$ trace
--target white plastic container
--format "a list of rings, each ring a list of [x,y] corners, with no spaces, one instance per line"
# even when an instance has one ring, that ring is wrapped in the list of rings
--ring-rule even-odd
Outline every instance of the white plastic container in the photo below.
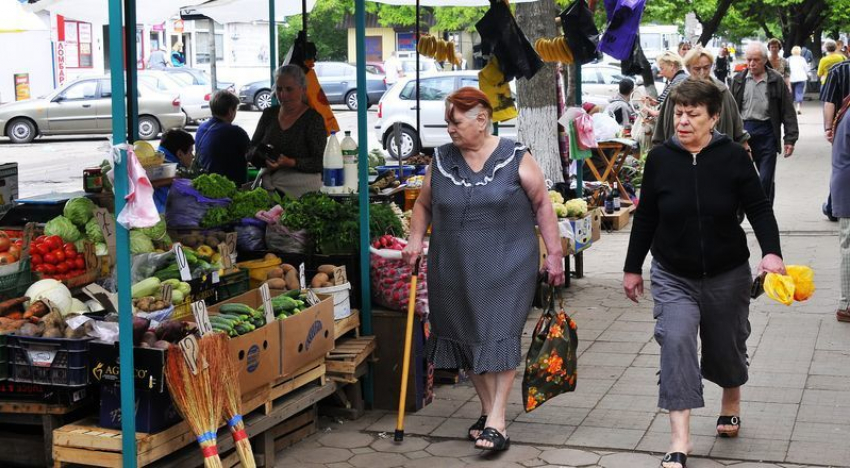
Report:
[[[349,193],[358,193],[358,148],[357,144],[351,136],[351,131],[345,131],[345,136],[340,145],[343,158],[344,170],[344,192]]]
[[[349,291],[351,288],[350,281],[343,284],[336,286],[320,288],[310,288],[317,294],[329,295],[333,296],[334,308],[334,320],[339,320],[347,317],[351,315],[350,296]]]
[[[343,159],[340,144],[334,131],[328,139],[323,158],[323,186],[331,188],[338,187],[343,187],[344,183],[344,178]]]
[[[149,180],[154,181],[164,179],[168,179],[176,177],[178,163],[167,163],[159,165],[145,168]]]

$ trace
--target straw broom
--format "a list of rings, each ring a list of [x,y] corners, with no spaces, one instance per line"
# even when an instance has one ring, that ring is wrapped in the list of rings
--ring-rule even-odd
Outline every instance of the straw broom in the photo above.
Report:
[[[209,359],[198,353],[199,358],[197,363],[198,373],[193,375],[184,358],[184,354],[179,346],[171,346],[168,351],[166,369],[166,381],[174,403],[196,436],[203,455],[205,468],[223,468],[217,449],[216,433],[221,417],[222,402],[217,399],[218,395],[212,391],[210,372]],[[199,339],[200,348],[204,346],[205,341],[209,341],[210,335]]]
[[[238,372],[228,348],[228,339],[224,333],[217,333],[202,341],[202,353],[207,356],[210,364],[210,373],[214,380],[213,390],[222,394],[218,397],[222,402],[225,417],[233,437],[234,444],[243,468],[255,468],[256,464],[249,439],[245,431],[245,425],[241,415],[241,390],[238,377]]]

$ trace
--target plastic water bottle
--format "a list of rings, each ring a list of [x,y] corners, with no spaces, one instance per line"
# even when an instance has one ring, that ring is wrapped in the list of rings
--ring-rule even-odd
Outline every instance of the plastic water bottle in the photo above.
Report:
[[[356,142],[351,136],[351,131],[345,131],[345,136],[340,144],[343,161],[344,173],[344,192],[351,193],[356,193],[358,190],[358,147]]]
[[[323,185],[329,189],[328,193],[336,193],[341,190],[344,182],[343,158],[339,142],[334,131],[332,132],[328,140],[323,157]]]

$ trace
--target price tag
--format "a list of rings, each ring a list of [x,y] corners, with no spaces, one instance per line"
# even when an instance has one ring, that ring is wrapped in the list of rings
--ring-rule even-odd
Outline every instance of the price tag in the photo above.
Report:
[[[171,284],[162,284],[161,289],[161,296],[162,300],[170,304],[172,301],[172,293],[173,289]]]
[[[22,247],[20,260],[24,261],[30,256],[29,247],[32,240],[35,224],[31,222],[25,225],[22,236]]]
[[[173,249],[176,259],[182,281],[190,281],[192,278],[190,268],[184,252],[180,243],[175,243]]]
[[[232,251],[228,243],[219,243],[218,246],[218,251],[221,257],[222,267],[226,270],[233,268],[233,264],[231,255]]]
[[[115,234],[115,221],[111,213],[107,210],[103,208],[98,208],[94,210],[94,218],[104,237],[108,249],[111,262],[113,265],[115,262],[116,243]]]
[[[300,288],[303,290],[307,288],[305,268],[305,264],[301,263],[299,266],[299,276]]]
[[[346,268],[345,266],[334,267],[334,273],[333,271],[334,279],[334,285],[336,286],[344,284],[348,282]]]
[[[191,304],[193,314],[200,333],[202,336],[213,331],[209,318],[207,309],[204,301],[202,300]]]
[[[118,309],[116,299],[118,295],[110,293],[99,285],[93,283],[86,286],[82,289],[83,293],[95,300],[103,306],[106,312],[116,312]]]
[[[89,271],[97,269],[99,265],[99,260],[95,252],[94,245],[90,242],[85,242],[84,247],[84,258],[86,266],[86,271]]]
[[[260,292],[265,314],[266,323],[273,323],[275,317],[273,307],[271,301],[270,292],[268,284],[263,283],[260,288]]]
[[[220,281],[219,273],[218,270],[214,270],[211,275],[213,284],[218,284]]]
[[[311,306],[313,306],[321,302],[320,298],[314,293],[312,289],[308,289],[306,295],[306,302]]]
[[[206,363],[204,360],[199,367],[199,345],[198,340],[195,335],[190,334],[179,342],[178,343],[188,368],[193,375],[197,375],[199,371],[206,367]]]
[[[237,252],[237,232],[227,232],[226,235],[225,242],[227,245],[231,254]]]

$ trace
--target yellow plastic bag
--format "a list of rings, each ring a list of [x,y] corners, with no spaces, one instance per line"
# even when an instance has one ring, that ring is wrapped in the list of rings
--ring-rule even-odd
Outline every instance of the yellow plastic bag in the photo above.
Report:
[[[794,301],[804,301],[810,298],[813,294],[816,288],[813,280],[814,272],[810,267],[798,265],[788,265],[786,268],[787,275],[791,277],[795,285],[794,294]]]
[[[791,304],[794,299],[795,285],[793,280],[790,276],[771,273],[767,273],[764,282],[764,290],[768,297],[787,306]]]

